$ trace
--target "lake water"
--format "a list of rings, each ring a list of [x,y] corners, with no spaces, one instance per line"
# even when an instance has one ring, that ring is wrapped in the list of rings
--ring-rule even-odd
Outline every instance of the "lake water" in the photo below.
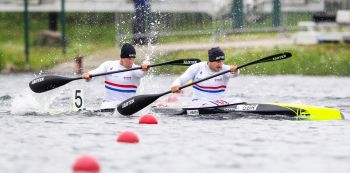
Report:
[[[350,121],[309,121],[267,120],[250,118],[230,119],[225,120],[161,115],[155,115],[158,120],[159,124],[155,125],[138,125],[138,117],[148,112],[149,107],[130,117],[125,117],[118,115],[95,113],[81,113],[72,111],[73,98],[75,89],[83,89],[85,107],[89,109],[97,109],[102,100],[103,90],[103,76],[90,82],[80,81],[75,81],[54,90],[39,94],[32,92],[28,86],[29,81],[35,77],[31,74],[1,74],[0,79],[0,173],[53,173],[72,172],[72,165],[79,156],[87,154],[95,157],[99,161],[102,173],[122,172],[127,173],[202,172],[206,173],[219,172],[289,172],[308,173],[312,172],[325,173],[331,172],[344,173],[350,172]],[[294,103],[337,108],[348,118],[350,114],[350,77],[315,77],[293,76],[243,76],[230,80],[227,91],[227,97],[237,97],[247,102],[262,103],[270,102],[285,103]],[[138,93],[143,94],[160,93],[168,90],[175,76],[149,76],[143,79]],[[124,144],[115,142],[117,138],[122,131],[134,131],[140,139],[140,144]],[[166,102],[171,95],[160,98],[155,104],[160,103],[182,105],[191,97],[191,87],[180,96],[176,96],[180,101],[173,103]]]

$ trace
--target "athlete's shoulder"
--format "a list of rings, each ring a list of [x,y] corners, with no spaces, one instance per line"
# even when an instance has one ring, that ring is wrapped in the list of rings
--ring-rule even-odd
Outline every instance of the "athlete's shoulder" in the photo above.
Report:
[[[119,65],[118,60],[112,61],[113,60],[109,60],[104,62],[103,61],[102,65],[110,66],[114,65],[118,65],[118,63]]]
[[[200,62],[193,65],[203,66],[207,65],[207,62],[205,61]]]
[[[201,62],[194,64],[190,66],[192,69],[202,68],[206,66],[207,64],[207,62]]]

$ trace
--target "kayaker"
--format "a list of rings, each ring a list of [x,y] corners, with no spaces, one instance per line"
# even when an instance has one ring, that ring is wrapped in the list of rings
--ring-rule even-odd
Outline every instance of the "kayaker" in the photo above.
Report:
[[[192,106],[197,107],[206,107],[229,104],[233,101],[223,100],[223,94],[226,89],[227,84],[230,78],[236,77],[239,75],[239,71],[236,65],[229,66],[224,64],[225,56],[224,52],[218,47],[215,47],[208,50],[208,62],[205,61],[191,65],[182,75],[173,82],[171,90],[174,93],[179,93],[180,89],[179,88],[191,80],[196,81],[216,74],[228,70],[232,71],[216,77],[199,83],[192,86],[194,88],[193,92],[192,101]]]
[[[131,97],[135,96],[137,88],[138,88],[140,83],[140,79],[145,75],[149,68],[149,64],[145,63],[141,65],[142,69],[107,75],[105,77],[105,82],[104,80],[105,88],[105,92],[101,106],[101,112],[111,112],[116,108],[119,103]],[[122,70],[131,68],[140,67],[134,64],[134,61],[136,57],[136,51],[133,45],[129,44],[130,43],[125,43],[121,49],[120,60],[111,61],[107,61],[103,63],[97,68],[88,72],[82,73],[82,78],[88,81],[91,79],[91,74],[97,74],[112,71]]]

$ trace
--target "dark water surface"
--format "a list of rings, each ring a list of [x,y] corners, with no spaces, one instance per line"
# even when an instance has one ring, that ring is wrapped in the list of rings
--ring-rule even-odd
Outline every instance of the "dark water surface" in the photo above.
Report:
[[[9,75],[0,75],[0,173],[56,173],[71,172],[72,165],[77,157],[87,154],[96,157],[102,168],[101,172],[109,173],[120,172],[150,172],[154,173],[177,172],[294,172],[308,173],[312,172],[325,173],[331,172],[344,173],[350,172],[350,121],[300,121],[255,119],[251,118],[229,119],[224,120],[212,118],[178,117],[163,115],[156,115],[159,125],[138,125],[138,118],[149,111],[149,107],[131,117],[98,113],[81,113],[72,111],[74,89],[83,89],[85,107],[89,109],[97,109],[102,100],[103,90],[103,78],[98,78],[88,83],[81,81],[75,81],[57,89],[40,94],[32,93],[27,85],[34,76],[27,74],[11,74]],[[346,117],[350,117],[350,77],[314,77],[292,76],[241,76],[230,81],[227,91],[227,97],[237,97],[247,102],[262,103],[271,102],[304,104],[318,106],[325,106],[340,109]],[[146,94],[163,92],[169,89],[174,76],[154,76],[143,79],[139,93]],[[140,139],[140,144],[125,144],[117,143],[116,139],[120,133],[127,130],[135,132]],[[162,97],[154,104],[185,105],[191,94],[191,89],[186,89],[183,95],[177,96],[178,102],[167,102],[172,95]]]

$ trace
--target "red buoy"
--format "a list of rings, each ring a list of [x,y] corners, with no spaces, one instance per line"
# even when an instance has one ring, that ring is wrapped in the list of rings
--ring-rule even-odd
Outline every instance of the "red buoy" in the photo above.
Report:
[[[141,116],[139,120],[139,124],[158,124],[158,122],[156,118],[151,114],[148,114]]]
[[[126,132],[122,132],[117,139],[117,142],[130,143],[138,143],[139,141],[139,140],[135,133],[134,133],[130,131],[124,131]]]
[[[95,173],[99,173],[100,169],[99,163],[97,161],[94,157],[86,155],[79,157],[75,162],[73,166],[73,171],[76,172],[80,172]]]

